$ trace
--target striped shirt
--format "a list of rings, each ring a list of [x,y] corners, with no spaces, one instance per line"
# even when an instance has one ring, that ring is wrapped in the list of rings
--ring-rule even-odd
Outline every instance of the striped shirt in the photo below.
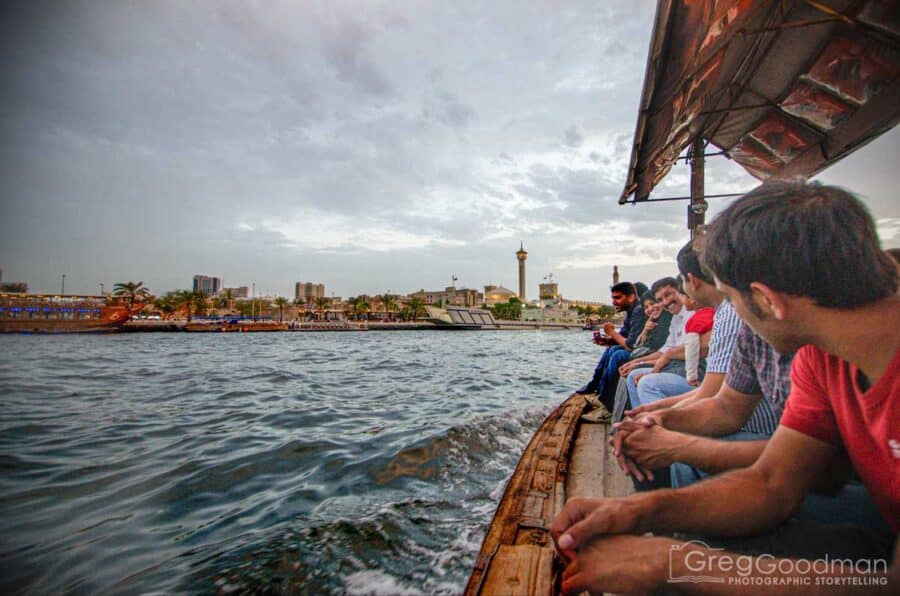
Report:
[[[727,373],[732,354],[742,322],[734,310],[730,302],[723,300],[716,308],[714,322],[710,341],[706,367],[706,373]]]
[[[729,365],[725,382],[728,386],[741,393],[753,396],[762,394],[763,398],[741,430],[768,435],[773,434],[778,424],[790,391],[790,373],[793,354],[783,355],[779,354],[767,343],[744,324],[739,332]]]

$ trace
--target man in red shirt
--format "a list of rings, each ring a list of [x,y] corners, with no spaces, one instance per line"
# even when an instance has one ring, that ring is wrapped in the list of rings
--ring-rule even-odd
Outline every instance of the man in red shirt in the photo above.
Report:
[[[675,587],[700,592],[761,591],[854,591],[897,593],[900,587],[900,546],[895,540],[900,524],[900,303],[897,268],[879,246],[874,224],[862,203],[841,189],[799,182],[769,182],[738,200],[713,221],[703,242],[703,260],[741,318],[781,354],[798,350],[792,368],[792,388],[780,426],[755,464],[681,489],[655,491],[618,499],[571,499],[554,521],[552,531],[558,547],[569,562],[563,578],[564,592],[596,591],[629,592]],[[894,533],[893,564],[889,555],[835,566],[835,559],[802,558],[802,553],[735,555],[697,541],[682,543],[666,538],[622,535],[649,532],[685,532],[707,536],[749,536],[774,530],[790,516],[810,489],[835,476],[834,460],[844,451]]]

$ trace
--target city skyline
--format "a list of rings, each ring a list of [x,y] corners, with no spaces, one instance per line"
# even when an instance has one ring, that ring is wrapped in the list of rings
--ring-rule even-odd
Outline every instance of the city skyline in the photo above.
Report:
[[[118,281],[142,281],[155,292],[181,288],[199,270],[223,275],[226,285],[250,285],[289,297],[296,279],[317,279],[341,296],[446,287],[453,274],[463,286],[501,285],[516,289],[517,271],[509,252],[525,240],[531,281],[552,273],[567,296],[606,300],[614,263],[622,280],[647,282],[675,272],[674,255],[687,238],[684,202],[619,207],[635,124],[654,7],[649,1],[526,6],[500,2],[481,5],[427,5],[400,2],[348,5],[329,3],[256,7],[237,2],[94,4],[14,3],[4,6],[2,68],[4,94],[0,120],[0,189],[4,216],[0,221],[0,264],[8,279],[25,282],[36,292],[58,292],[63,273],[69,293],[93,293]],[[860,193],[877,219],[884,247],[900,246],[900,204],[895,197],[893,169],[883,167],[885,156],[900,154],[900,132],[896,128],[817,177]],[[706,191],[712,194],[747,191],[757,183],[738,166],[721,157],[707,160]],[[653,195],[663,197],[688,195],[688,168],[678,164]],[[711,199],[710,219],[730,200]]]

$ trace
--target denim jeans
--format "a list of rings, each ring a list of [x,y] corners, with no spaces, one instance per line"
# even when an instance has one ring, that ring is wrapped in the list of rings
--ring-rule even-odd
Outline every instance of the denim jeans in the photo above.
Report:
[[[676,374],[665,372],[656,373],[650,374],[641,379],[637,387],[637,397],[640,405],[645,405],[662,399],[680,395],[696,388],[689,384],[685,377]]]
[[[600,359],[596,367],[592,378],[589,383],[579,390],[580,393],[591,393],[595,392],[602,393],[607,384],[615,384],[619,378],[618,369],[621,365],[628,360],[630,356],[630,352],[620,346],[615,346],[606,349]]]

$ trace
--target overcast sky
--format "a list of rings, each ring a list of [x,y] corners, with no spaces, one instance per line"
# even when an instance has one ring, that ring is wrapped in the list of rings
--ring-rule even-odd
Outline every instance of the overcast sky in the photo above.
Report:
[[[4,281],[25,281],[32,291],[57,291],[64,272],[67,291],[90,293],[118,281],[141,280],[156,293],[189,286],[194,273],[220,276],[228,286],[256,284],[257,292],[292,296],[294,281],[315,281],[338,296],[444,288],[456,274],[460,286],[480,288],[489,282],[517,289],[515,252],[523,240],[528,251],[528,295],[535,298],[539,281],[551,271],[566,297],[606,300],[614,263],[625,279],[647,281],[674,272],[674,253],[688,239],[683,203],[618,207],[617,200],[625,180],[655,3],[647,1],[529,2],[241,2],[6,2],[0,19],[2,80],[0,122],[0,263]],[[896,129],[820,176],[862,194],[878,220],[884,247],[900,246],[900,203],[897,199],[900,134]],[[748,191],[756,182],[733,164],[721,158],[707,160],[707,193]],[[688,168],[675,167],[655,196],[687,195]],[[714,214],[726,202],[712,198]]]

